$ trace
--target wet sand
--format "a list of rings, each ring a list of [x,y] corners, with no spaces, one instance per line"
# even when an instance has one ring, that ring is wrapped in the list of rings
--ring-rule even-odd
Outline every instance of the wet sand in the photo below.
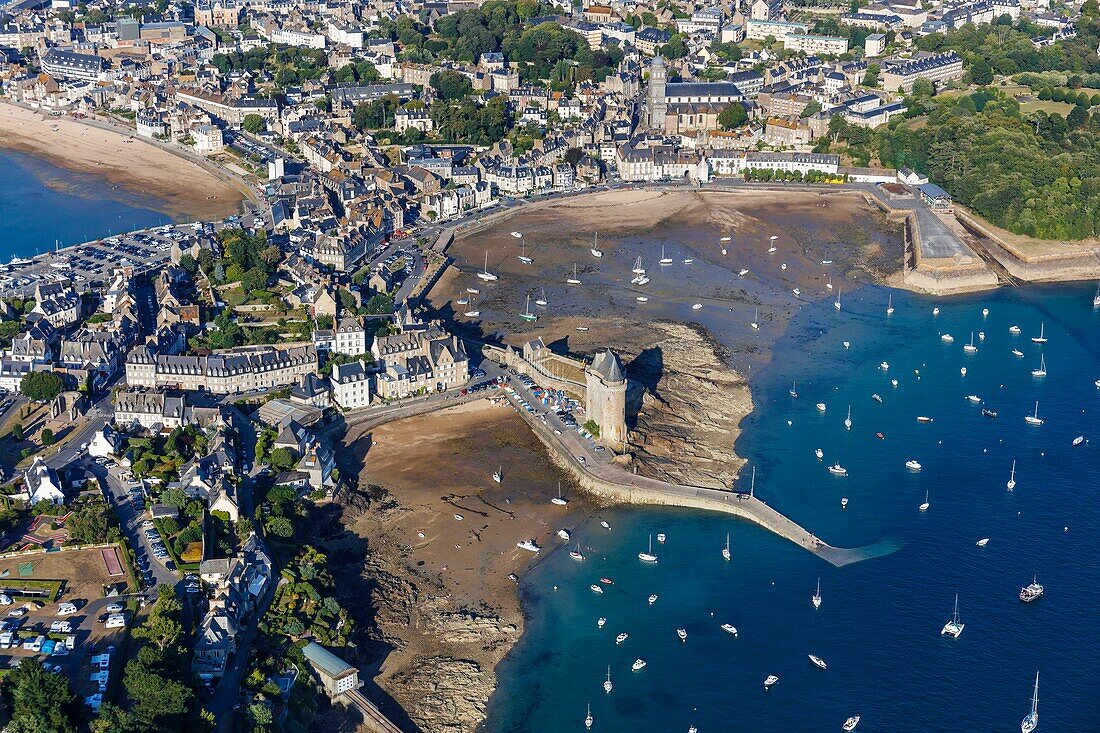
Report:
[[[552,505],[559,475],[546,456],[545,450],[511,408],[484,400],[428,415],[387,424],[354,443],[351,449],[362,462],[359,485],[379,497],[370,510],[344,523],[351,532],[367,541],[369,549],[363,573],[375,584],[372,601],[377,610],[375,621],[378,648],[389,648],[376,669],[365,671],[425,731],[473,730],[483,718],[487,700],[495,686],[494,668],[521,635],[523,620],[515,583],[508,574],[520,574],[547,553],[565,544],[556,534],[588,507],[584,499],[563,482],[563,491],[571,497],[568,507]],[[517,541],[534,538],[543,549],[539,555],[517,548]],[[505,477],[496,484],[491,475],[502,464]]]
[[[95,174],[130,191],[154,198],[165,213],[177,220],[192,219],[217,220],[238,212],[240,203],[244,198],[244,184],[232,185],[200,166],[134,135],[84,124],[67,116],[49,117],[42,113],[5,103],[0,105],[0,146],[39,156],[56,165],[75,171]]]

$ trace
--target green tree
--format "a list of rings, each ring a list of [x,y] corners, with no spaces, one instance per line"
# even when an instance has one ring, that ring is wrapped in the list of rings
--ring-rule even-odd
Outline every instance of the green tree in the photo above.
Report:
[[[64,382],[61,376],[50,372],[41,372],[31,371],[23,377],[20,383],[20,392],[31,401],[48,402],[56,398],[64,390]]]
[[[874,87],[878,85],[880,70],[880,66],[877,64],[869,63],[863,81],[863,85],[869,87]]]
[[[266,122],[264,118],[257,114],[247,114],[243,120],[242,126],[245,131],[253,134],[257,134],[266,130]]]
[[[287,448],[281,447],[273,450],[270,459],[270,464],[273,470],[279,472],[290,470],[296,463],[295,454]]]
[[[43,446],[47,447],[52,445],[55,441],[55,437],[51,428],[43,428],[40,433],[40,441]]]
[[[73,722],[75,711],[74,697],[64,676],[48,672],[38,659],[23,659],[20,666],[10,672],[4,680],[3,686],[10,700],[11,721],[6,729],[42,733],[73,733],[76,729]]]
[[[730,104],[719,114],[718,119],[719,124],[726,130],[732,130],[745,124],[748,120],[747,114],[740,103],[735,102]]]
[[[988,62],[983,59],[978,59],[971,64],[970,71],[970,78],[972,83],[983,86],[992,83],[993,79],[993,72]]]
[[[278,516],[270,518],[266,524],[267,531],[274,536],[284,538],[290,538],[293,534],[293,525],[289,519],[285,517]]]
[[[432,74],[430,78],[430,85],[444,101],[448,102],[462,100],[472,93],[472,86],[468,78],[456,71],[447,69]]]
[[[1072,129],[1077,129],[1086,125],[1089,117],[1087,110],[1084,106],[1079,105],[1075,105],[1066,118],[1067,125]]]
[[[24,438],[24,433],[22,423],[16,422],[13,426],[11,432],[11,436],[13,440],[18,441],[22,441]]]

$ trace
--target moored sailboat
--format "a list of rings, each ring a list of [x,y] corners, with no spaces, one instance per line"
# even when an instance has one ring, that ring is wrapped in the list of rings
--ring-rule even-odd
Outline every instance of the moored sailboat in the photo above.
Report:
[[[1037,728],[1038,722],[1037,704],[1038,688],[1038,683],[1039,673],[1037,672],[1034,686],[1031,709],[1029,713],[1021,720],[1021,733],[1031,733]]]
[[[963,631],[965,624],[959,621],[958,606],[958,595],[956,594],[952,620],[946,623],[941,631],[941,635],[949,635],[957,639]]]

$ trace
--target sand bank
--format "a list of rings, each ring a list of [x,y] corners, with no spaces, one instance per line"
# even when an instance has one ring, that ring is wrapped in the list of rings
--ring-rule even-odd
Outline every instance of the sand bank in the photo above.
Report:
[[[101,123],[87,123],[65,116],[55,117],[10,104],[0,104],[0,146],[39,156],[56,165],[75,171],[101,175],[110,182],[133,192],[149,196],[160,202],[159,208],[175,219],[220,219],[237,212],[247,190],[246,184],[220,177],[201,165],[158,145]]]

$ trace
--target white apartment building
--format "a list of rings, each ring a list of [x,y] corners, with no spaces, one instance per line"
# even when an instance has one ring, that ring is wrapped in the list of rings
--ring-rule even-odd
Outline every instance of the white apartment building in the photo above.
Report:
[[[838,55],[848,52],[848,39],[840,37],[813,35],[797,33],[789,33],[784,40],[784,49],[792,51],[800,51],[810,54]]]
[[[126,357],[126,378],[128,386],[149,388],[166,387],[184,390],[204,390],[217,394],[232,394],[255,390],[285,387],[297,383],[301,376],[316,371],[317,363],[316,349],[311,345],[285,348],[267,347],[251,347],[214,353],[208,356],[184,356],[156,354],[146,345],[135,347]]]
[[[370,375],[364,362],[361,360],[353,363],[333,365],[330,380],[333,400],[344,410],[349,410],[369,406],[372,392]]]

